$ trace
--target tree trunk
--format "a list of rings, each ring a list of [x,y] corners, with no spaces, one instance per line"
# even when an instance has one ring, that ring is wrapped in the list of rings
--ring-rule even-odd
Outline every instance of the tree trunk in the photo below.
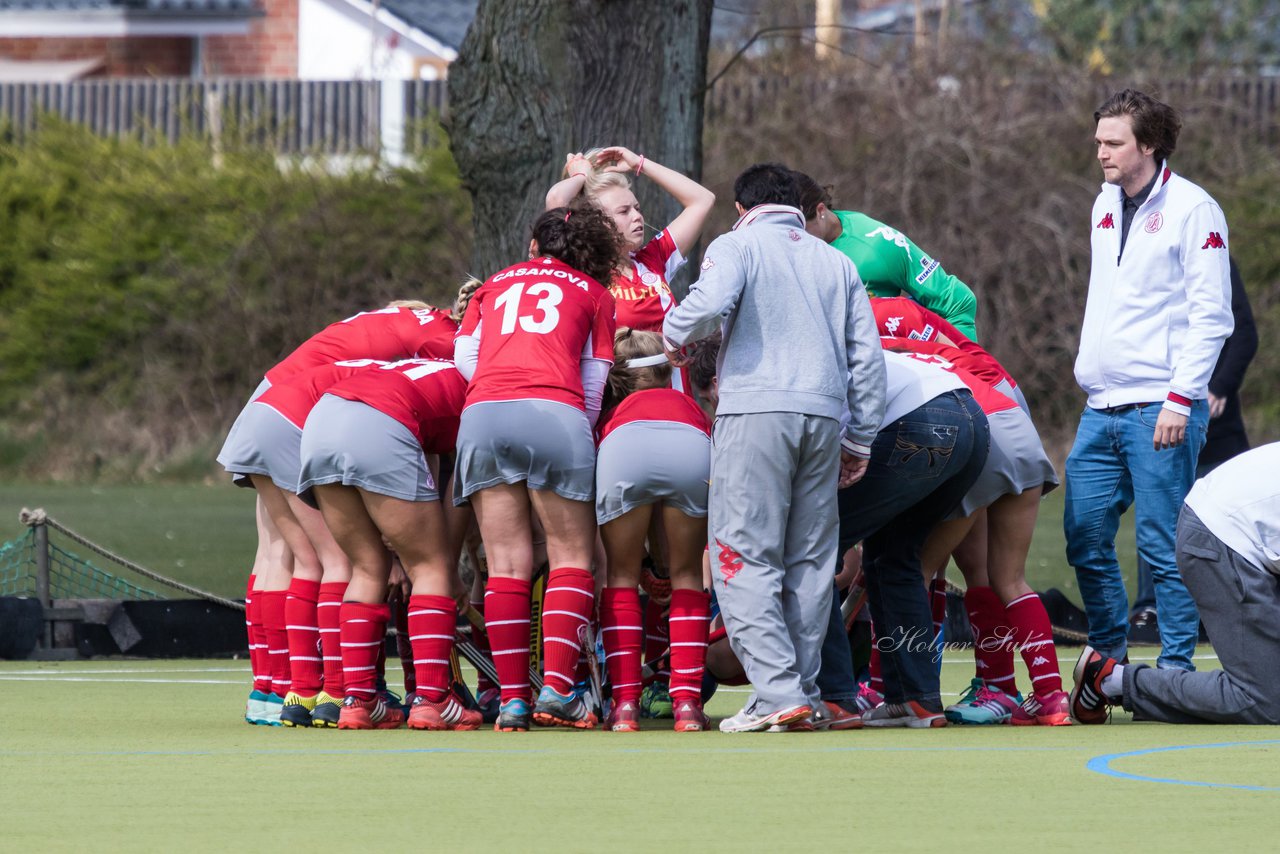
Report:
[[[566,153],[617,143],[697,179],[700,175],[705,76],[712,0],[482,0],[449,75],[450,106],[447,127],[464,183],[472,194],[475,231],[473,273],[482,278],[525,257],[531,222],[543,208],[546,190],[560,178]],[[646,222],[659,230],[680,211],[673,200],[642,178],[635,184]]]

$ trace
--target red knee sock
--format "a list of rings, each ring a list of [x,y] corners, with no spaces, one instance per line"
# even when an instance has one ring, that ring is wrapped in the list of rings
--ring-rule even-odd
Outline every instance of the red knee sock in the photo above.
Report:
[[[946,617],[947,597],[946,591],[947,587],[945,579],[935,577],[931,582],[929,587],[933,633],[934,638],[938,637],[944,626]]]
[[[490,576],[486,586],[485,604],[486,626],[495,666],[499,677],[502,703],[514,699],[531,700],[531,688],[529,683],[531,582],[520,579]]]
[[[868,663],[869,685],[872,689],[881,694],[884,694],[884,683],[881,665],[881,656],[879,648],[875,641],[875,636],[873,631],[872,640],[872,645]]]
[[[669,622],[671,639],[670,680],[670,693],[673,699],[691,699],[700,700],[708,639],[710,595],[702,590],[676,589],[672,591]]]
[[[602,590],[600,611],[606,657],[612,688],[612,697],[615,703],[626,701],[638,702],[641,692],[641,649],[644,643],[643,612],[638,589],[633,587],[607,587]]]
[[[285,611],[288,638],[291,687],[293,692],[303,696],[313,696],[320,690],[323,671],[319,642],[319,631],[317,621],[317,606],[320,582],[294,578],[291,582],[286,600]]]
[[[251,668],[253,679],[253,690],[269,694],[271,690],[271,675],[265,629],[262,624],[260,592],[255,592],[253,588],[257,577],[251,574],[246,587],[245,605],[246,609],[246,627]]]
[[[1013,664],[1013,641],[1004,605],[991,587],[970,587],[965,594],[965,602],[974,636],[975,674],[989,686],[1013,695],[1017,693]]]
[[[670,645],[670,630],[667,611],[670,600],[662,601],[650,595],[644,605],[644,661],[652,663],[666,653]],[[669,663],[665,663],[657,670],[656,678],[665,681],[669,678]]]
[[[286,613],[287,590],[259,591],[257,598],[261,600],[261,614],[267,646],[268,665],[271,676],[271,692],[283,697],[290,689],[290,668]]]
[[[393,622],[395,626],[396,651],[401,663],[406,698],[416,693],[417,684],[415,656],[412,645],[408,614],[411,608],[411,601],[396,594],[390,601]]]
[[[469,630],[470,640],[475,647],[485,653],[491,653],[489,640],[485,631],[472,624]],[[498,687],[484,674],[477,673],[477,695]],[[479,600],[471,600],[470,604],[483,620],[485,615],[484,599],[483,595]]]
[[[1031,690],[1037,697],[1063,690],[1055,644],[1052,638],[1052,627],[1042,602],[1035,592],[1020,596],[1006,606],[1008,620],[1014,631],[1014,640],[1018,645],[1031,679]]]
[[[323,687],[326,693],[340,701],[345,694],[344,689],[340,635],[340,612],[343,598],[349,582],[324,582],[320,587],[317,609],[317,623],[319,628],[323,662]]]
[[[383,651],[386,626],[390,617],[389,607],[384,604],[375,605],[357,602],[344,601],[340,608],[341,649],[344,677],[345,695],[365,702],[375,697],[379,654]]]
[[[594,601],[594,579],[590,572],[581,568],[562,567],[551,570],[548,579],[543,611],[544,663],[544,683],[563,695],[570,693],[573,687],[581,651],[579,629],[589,623]]]
[[[408,602],[408,632],[411,643],[418,695],[432,702],[442,701],[450,689],[451,680],[450,659],[453,648],[457,617],[457,605],[451,597],[436,595],[413,595]]]

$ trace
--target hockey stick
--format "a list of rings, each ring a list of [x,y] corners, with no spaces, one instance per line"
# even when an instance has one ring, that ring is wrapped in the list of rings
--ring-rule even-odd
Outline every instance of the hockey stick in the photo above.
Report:
[[[492,658],[487,656],[468,639],[459,634],[457,641],[459,652],[480,671],[480,666],[471,658],[473,654],[487,661],[489,668],[493,668]],[[487,632],[483,616],[469,603],[459,610],[467,619],[471,625],[487,636]],[[532,658],[529,674],[531,688],[535,695],[540,692],[543,684],[541,676],[537,669],[532,664]],[[496,685],[502,685],[496,674],[496,668],[491,671],[484,671],[486,676]],[[471,655],[464,648],[464,644],[472,650]]]
[[[583,699],[587,701],[598,721],[603,721],[604,713],[603,681],[595,643],[591,632],[589,623],[585,623],[578,628],[578,639],[581,652],[586,658],[589,676],[589,690]]]

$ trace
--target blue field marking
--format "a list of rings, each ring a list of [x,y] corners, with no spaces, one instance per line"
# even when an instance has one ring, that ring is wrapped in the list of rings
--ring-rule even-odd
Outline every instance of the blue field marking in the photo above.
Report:
[[[1280,744],[1280,740],[1251,741],[1162,747],[1092,757],[1086,764],[1087,769],[1104,775],[1127,780],[1196,787],[1234,789],[1249,791],[1280,791],[1280,786],[1262,786],[1164,778],[1119,771],[1111,767],[1111,763],[1117,760],[1154,754],[1186,750],[1217,749],[1236,747]]]

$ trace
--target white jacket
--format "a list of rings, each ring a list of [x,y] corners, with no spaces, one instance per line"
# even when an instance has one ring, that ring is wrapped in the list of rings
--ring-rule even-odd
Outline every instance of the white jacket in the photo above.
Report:
[[[1189,415],[1191,401],[1206,399],[1208,382],[1223,343],[1233,329],[1226,222],[1221,208],[1205,191],[1161,165],[1155,185],[1134,216],[1121,257],[1122,191],[1118,185],[1104,184],[1092,210],[1092,262],[1088,296],[1075,375],[1093,409],[1136,403],[1164,401],[1167,408]]]

